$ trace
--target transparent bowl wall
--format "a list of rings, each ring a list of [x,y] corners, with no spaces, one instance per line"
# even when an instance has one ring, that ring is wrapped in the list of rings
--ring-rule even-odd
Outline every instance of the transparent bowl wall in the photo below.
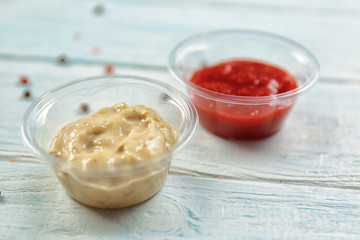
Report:
[[[185,95],[173,88],[161,82],[145,78],[133,76],[104,76],[77,81],[45,93],[31,105],[25,115],[22,130],[24,143],[38,158],[51,165],[68,194],[76,200],[86,205],[102,208],[118,208],[137,204],[151,197],[162,187],[168,171],[172,155],[186,145],[194,135],[198,124],[198,118],[195,108]],[[72,168],[69,163],[48,154],[49,146],[56,131],[67,122],[73,121],[102,108],[111,106],[120,102],[126,102],[129,106],[136,105],[146,105],[156,110],[164,119],[170,123],[178,135],[178,140],[175,146],[169,151],[159,156],[134,164],[121,164],[110,169],[108,167],[93,169],[91,167],[85,170]],[[86,103],[90,106],[89,113],[84,114],[80,107],[81,103]]]
[[[312,87],[319,77],[319,65],[313,54],[297,43],[277,35],[263,32],[248,30],[227,30],[225,31],[217,31],[200,34],[187,39],[174,48],[170,55],[169,64],[171,73],[186,86],[191,99],[198,110],[201,125],[208,130],[221,137],[239,139],[255,139],[269,136],[280,130],[291,108],[298,97]],[[191,83],[190,79],[194,72],[206,65],[212,65],[229,59],[237,59],[254,60],[272,64],[284,69],[296,79],[299,87],[294,90],[273,96],[255,97],[234,96],[213,92]]]

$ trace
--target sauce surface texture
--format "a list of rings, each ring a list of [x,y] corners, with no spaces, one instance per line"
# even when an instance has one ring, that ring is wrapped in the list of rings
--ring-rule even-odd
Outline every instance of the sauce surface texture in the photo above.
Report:
[[[177,142],[177,136],[172,126],[161,117],[158,112],[149,107],[141,105],[128,106],[123,102],[110,107],[105,107],[96,112],[65,125],[57,131],[50,146],[49,153],[71,164],[71,169],[57,167],[57,176],[69,195],[79,202],[89,206],[101,208],[117,208],[130,206],[145,201],[158,192],[164,183],[170,163],[170,155],[163,156],[163,164],[154,164],[150,159],[155,156],[159,156],[170,149]],[[136,169],[134,163],[148,160],[148,165],[140,169]],[[134,168],[126,168],[126,171],[121,168],[126,162]],[[97,170],[101,170],[109,175],[101,175]],[[110,175],[114,170],[117,175]],[[77,172],[80,168],[81,174]]]
[[[65,125],[56,133],[51,144],[49,153],[70,162],[81,164],[84,169],[89,165],[112,165],[124,162],[132,162],[145,160],[153,156],[158,155],[170,149],[176,143],[176,135],[170,124],[163,120],[159,114],[154,110],[148,107],[141,105],[128,107],[125,103],[120,103],[110,107],[105,107],[92,114]]]
[[[245,105],[240,103],[238,104],[232,104],[214,100],[195,94],[190,94],[193,102],[197,109],[200,117],[201,124],[209,131],[221,137],[235,139],[254,139],[266,137],[275,133],[280,129],[284,119],[290,109],[295,101],[285,101],[274,104]],[[201,87],[212,91],[229,95],[258,97],[261,96],[269,96],[287,92],[294,89],[298,86],[295,78],[284,70],[276,66],[263,62],[248,60],[235,59],[222,62],[215,65],[204,67],[194,72],[190,80],[193,83]]]
[[[232,61],[227,61],[211,66],[202,68],[194,73],[190,81],[206,89],[225,94],[243,96],[266,96],[278,94],[286,92],[296,88],[297,86],[296,80],[284,70],[269,64],[255,61],[245,60],[230,60]]]

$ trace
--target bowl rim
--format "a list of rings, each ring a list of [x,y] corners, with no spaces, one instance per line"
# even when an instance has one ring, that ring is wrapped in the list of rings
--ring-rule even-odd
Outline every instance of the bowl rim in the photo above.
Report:
[[[199,33],[186,38],[178,43],[171,51],[168,60],[168,68],[170,72],[182,85],[191,89],[196,94],[206,98],[220,102],[235,104],[246,104],[253,105],[273,103],[279,101],[292,99],[303,94],[313,87],[317,81],[320,75],[320,66],[318,61],[314,55],[305,47],[297,42],[283,36],[276,34],[264,31],[249,29],[224,29],[222,30],[216,30]],[[303,53],[312,64],[314,70],[306,83],[292,90],[283,93],[267,96],[242,96],[225,94],[206,89],[197,85],[182,77],[181,72],[176,64],[176,56],[181,52],[181,48],[186,45],[191,43],[193,41],[219,35],[228,35],[230,34],[243,35],[266,38],[276,40],[285,44],[293,46]],[[276,66],[281,68],[283,66]],[[250,57],[245,59],[251,59]],[[262,61],[257,59],[255,60]]]
[[[40,157],[42,159],[40,160],[49,159],[49,161],[42,161],[50,163],[54,167],[60,167],[81,175],[87,176],[89,174],[80,169],[73,169],[70,162],[51,155],[38,144],[34,136],[31,136],[30,131],[30,124],[31,116],[34,116],[47,106],[53,103],[53,96],[62,92],[66,92],[69,88],[86,83],[96,82],[100,83],[102,81],[106,82],[110,80],[117,81],[121,84],[127,83],[131,83],[151,87],[160,87],[159,91],[167,90],[177,97],[176,105],[182,114],[186,114],[190,118],[186,121],[190,122],[190,128],[186,128],[183,139],[179,139],[179,135],[176,143],[170,150],[142,161],[138,161],[134,163],[119,163],[114,171],[109,172],[109,168],[105,166],[99,169],[87,169],[87,171],[92,171],[105,176],[118,176],[119,171],[122,172],[128,172],[129,170],[133,173],[139,171],[144,171],[150,166],[164,166],[170,156],[180,150],[192,140],[196,133],[199,125],[198,115],[195,107],[185,94],[170,85],[151,78],[134,75],[102,75],[93,77],[84,78],[66,83],[49,90],[36,99],[28,108],[24,114],[21,129],[22,140],[24,144],[36,157]],[[185,120],[181,125],[180,130],[185,126]]]

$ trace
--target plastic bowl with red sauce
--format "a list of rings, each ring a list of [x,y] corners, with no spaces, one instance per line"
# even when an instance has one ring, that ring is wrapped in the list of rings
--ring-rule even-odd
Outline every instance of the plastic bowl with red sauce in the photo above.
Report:
[[[260,139],[273,135],[281,129],[291,109],[299,96],[308,91],[319,78],[319,65],[317,60],[306,48],[291,40],[274,34],[251,30],[224,30],[198,34],[183,41],[174,48],[170,55],[169,62],[170,71],[174,77],[185,85],[192,101],[197,109],[200,119],[200,123],[205,129],[214,134],[224,138],[241,140]]]

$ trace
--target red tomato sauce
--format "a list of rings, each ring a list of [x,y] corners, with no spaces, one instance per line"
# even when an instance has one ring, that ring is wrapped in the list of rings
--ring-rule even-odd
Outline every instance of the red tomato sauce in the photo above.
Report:
[[[255,139],[269,136],[277,132],[281,127],[284,119],[294,103],[294,100],[268,104],[256,105],[232,104],[214,100],[195,94],[190,94],[193,102],[197,109],[200,117],[200,121],[203,127],[209,131],[224,138],[239,139]],[[239,59],[226,61],[215,65],[205,67],[194,72],[190,80],[193,83],[203,88],[216,92],[230,95],[259,97],[257,96],[270,96],[286,92],[291,90],[297,88],[297,83],[294,77],[279,67],[266,63],[256,61]]]

